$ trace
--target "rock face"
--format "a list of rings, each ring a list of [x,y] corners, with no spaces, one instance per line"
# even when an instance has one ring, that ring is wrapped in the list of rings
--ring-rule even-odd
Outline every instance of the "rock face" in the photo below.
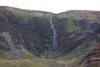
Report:
[[[94,11],[80,11],[82,10],[76,11],[78,10],[69,11],[58,14],[48,13],[50,12],[35,11],[23,10],[11,7],[1,6],[0,9],[0,56],[10,56],[16,58],[32,55],[30,56],[40,56],[40,57],[44,56],[47,58],[53,58],[67,55],[73,57],[74,54],[74,57],[87,54],[85,52],[86,50],[96,46],[96,45],[100,44],[100,12]],[[52,22],[54,26],[56,34],[57,44],[57,48],[53,49],[52,47],[53,37],[54,32],[51,27],[50,20],[50,16],[52,16]]]
[[[100,46],[96,46],[95,48],[91,49],[88,53],[81,61],[83,63],[81,63],[83,67],[100,67]]]

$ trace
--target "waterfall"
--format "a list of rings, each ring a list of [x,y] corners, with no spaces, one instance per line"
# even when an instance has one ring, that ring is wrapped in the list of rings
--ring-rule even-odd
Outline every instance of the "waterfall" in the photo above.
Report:
[[[51,44],[52,48],[57,48],[57,40],[56,33],[53,22],[52,21],[52,17],[51,15],[49,19],[50,21],[52,31],[53,29],[52,41],[52,46]]]

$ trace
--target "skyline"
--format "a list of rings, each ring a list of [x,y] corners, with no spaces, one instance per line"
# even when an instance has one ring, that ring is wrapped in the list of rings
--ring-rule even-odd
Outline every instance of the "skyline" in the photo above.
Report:
[[[10,1],[4,0],[0,0],[0,6],[7,6],[19,8],[24,9],[32,10],[47,11],[55,13],[58,13],[70,10],[91,10],[100,11],[100,6],[99,8],[100,4],[99,5],[100,1],[98,0],[91,0],[93,1],[89,0],[58,0],[60,1],[56,0],[26,0],[22,1],[18,0],[8,0]]]

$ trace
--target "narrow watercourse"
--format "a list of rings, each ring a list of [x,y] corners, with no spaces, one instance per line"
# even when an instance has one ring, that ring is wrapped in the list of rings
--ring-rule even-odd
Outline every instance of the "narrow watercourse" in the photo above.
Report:
[[[52,41],[51,46],[54,50],[55,49],[57,48],[57,36],[56,38],[57,34],[56,31],[54,27],[53,21],[53,17],[51,15],[49,19],[50,22],[52,31],[53,31],[52,39],[51,43]]]

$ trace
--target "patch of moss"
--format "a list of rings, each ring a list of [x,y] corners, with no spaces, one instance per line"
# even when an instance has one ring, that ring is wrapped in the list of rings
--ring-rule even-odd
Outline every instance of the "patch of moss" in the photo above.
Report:
[[[82,31],[80,26],[75,26],[75,25],[70,17],[69,19],[68,17],[67,26],[66,24],[67,31],[72,32],[77,32],[81,33]]]
[[[48,58],[54,58],[59,56],[59,54],[60,56],[62,52],[54,51],[49,51],[46,56]]]

